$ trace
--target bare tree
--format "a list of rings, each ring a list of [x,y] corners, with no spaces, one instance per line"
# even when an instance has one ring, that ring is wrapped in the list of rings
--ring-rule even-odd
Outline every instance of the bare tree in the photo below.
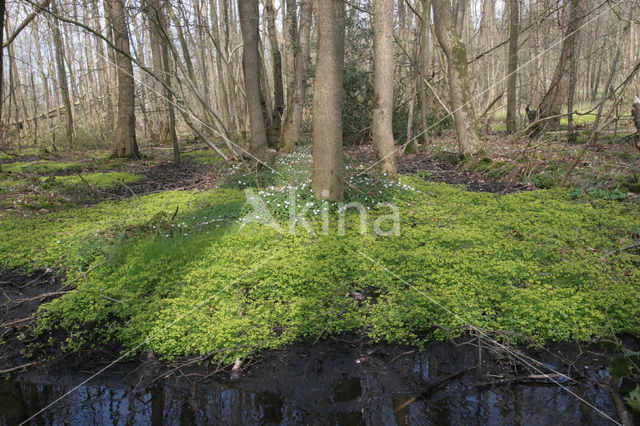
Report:
[[[118,157],[139,157],[139,153],[136,139],[135,118],[135,87],[133,69],[130,50],[129,36],[123,0],[105,0],[105,4],[116,50],[115,55],[117,71],[117,85],[118,89],[117,102],[117,114],[114,139],[114,154]]]
[[[468,76],[468,68],[466,48],[455,28],[450,0],[433,0],[434,21],[437,38],[447,58],[449,93],[458,140],[459,147],[461,155],[473,155],[478,152],[481,142],[477,133],[475,117],[471,104]]]
[[[397,168],[395,154],[395,144],[392,126],[393,113],[394,73],[393,28],[393,16],[394,4],[393,0],[375,0],[374,13],[374,55],[375,77],[375,92],[376,104],[373,114],[373,128],[372,133],[374,146],[376,150],[380,172],[393,179],[397,179]]]
[[[318,45],[313,107],[313,167],[312,188],[317,198],[335,201],[340,201],[344,198],[343,183],[342,120],[341,116],[343,97],[344,46],[345,34],[345,3],[341,0],[324,0],[317,2],[316,16],[318,33]]]
[[[545,126],[551,130],[559,128],[561,110],[567,99],[570,85],[570,72],[572,60],[571,56],[574,54],[574,47],[575,39],[580,28],[585,15],[584,10],[584,1],[576,0],[570,0],[569,7],[570,7],[569,20],[559,59],[550,85],[538,109],[538,115],[542,118],[548,118],[545,122]]]
[[[0,49],[0,124],[2,120],[2,110],[4,95],[4,75],[3,53],[3,49]],[[5,8],[5,0],[0,0],[0,46],[4,45],[3,44],[4,30]]]
[[[163,62],[162,51],[163,37],[164,13],[161,7],[160,0],[144,0],[142,4],[142,8],[147,19],[149,30],[149,42],[151,53],[151,68],[156,75],[161,76],[165,73]],[[149,79],[151,88],[153,89],[150,95],[152,101],[151,126],[151,138],[158,141],[165,142],[170,136],[168,106],[166,100],[158,95],[164,90],[161,83],[155,80]]]
[[[273,131],[276,136],[278,141],[280,140],[282,124],[282,118],[284,111],[284,93],[282,69],[282,58],[278,43],[277,30],[275,22],[275,14],[273,6],[273,0],[265,0],[265,18],[267,22],[269,39],[272,59],[272,73],[274,84],[274,102],[272,114],[272,123]]]
[[[64,54],[64,47],[60,27],[60,23],[57,19],[53,18],[52,29],[54,45],[59,88],[63,103],[66,122],[66,142],[69,147],[73,146],[73,114],[65,65]],[[51,9],[54,14],[58,14],[56,3],[52,1]]]
[[[517,100],[516,96],[517,82],[518,52],[519,18],[519,0],[509,0],[510,20],[510,31],[508,64],[507,93],[507,116],[506,118],[507,132],[512,133],[516,131],[517,127],[517,122],[516,118],[517,110]]]
[[[267,142],[267,136],[261,102],[260,73],[260,60],[258,46],[258,29],[259,21],[257,0],[238,0],[238,8],[242,33],[244,42],[243,51],[243,67],[247,106],[249,111],[249,115],[251,131],[251,154],[263,162],[272,162],[275,158],[275,151],[268,149]]]
[[[297,45],[293,53],[295,63],[293,83],[288,95],[288,103],[283,128],[281,144],[285,152],[291,152],[300,139],[301,135],[302,119],[307,87],[307,70],[309,58],[311,26],[312,22],[312,0],[301,0],[300,7],[300,29],[296,32],[298,36]]]

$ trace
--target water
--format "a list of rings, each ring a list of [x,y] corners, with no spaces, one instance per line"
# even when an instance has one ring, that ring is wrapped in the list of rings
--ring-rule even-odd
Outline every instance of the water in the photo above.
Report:
[[[383,376],[354,375],[336,380],[335,376],[322,383],[316,378],[309,379],[307,388],[289,389],[284,385],[279,393],[261,391],[257,392],[242,388],[243,383],[229,384],[210,383],[191,387],[166,384],[139,394],[132,393],[130,388],[95,384],[84,385],[29,422],[49,425],[70,424],[74,425],[195,424],[343,424],[347,425],[368,424],[439,424],[612,424],[578,399],[554,385],[518,384],[484,387],[460,380],[423,398],[416,398],[415,394],[395,391],[391,388],[411,388],[400,383],[395,386]],[[48,384],[36,384],[5,380],[0,382],[0,423],[8,425],[19,424],[66,393],[71,387]],[[608,395],[596,386],[586,385],[571,385],[571,390],[596,405],[615,419],[615,414]],[[425,374],[425,360],[418,360],[414,366],[421,374]],[[330,381],[333,389],[327,392]]]

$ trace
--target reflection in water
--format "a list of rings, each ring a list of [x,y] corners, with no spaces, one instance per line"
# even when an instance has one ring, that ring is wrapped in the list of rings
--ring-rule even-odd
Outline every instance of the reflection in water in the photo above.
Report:
[[[296,392],[284,391],[282,395],[265,392],[252,392],[219,384],[206,384],[191,390],[180,389],[167,385],[137,395],[122,389],[98,385],[83,386],[34,420],[33,424],[113,425],[148,424],[318,424],[462,424],[608,424],[605,420],[574,397],[554,386],[512,384],[508,386],[481,389],[461,383],[433,394],[433,400],[422,400],[414,395],[391,390],[370,377],[349,377],[332,386],[333,395],[322,395],[318,391],[314,402]],[[13,425],[25,420],[70,389],[62,386],[0,381],[0,424]],[[594,386],[572,386],[572,390],[613,416],[613,410],[607,397]]]

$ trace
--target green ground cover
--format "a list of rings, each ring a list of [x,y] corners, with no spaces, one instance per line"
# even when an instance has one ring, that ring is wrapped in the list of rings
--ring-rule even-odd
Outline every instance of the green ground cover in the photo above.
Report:
[[[215,190],[203,192],[173,191],[120,201],[105,202],[86,208],[71,208],[30,218],[6,215],[0,228],[0,256],[9,267],[28,269],[51,267],[65,269],[76,290],[44,306],[36,331],[45,335],[55,328],[67,332],[66,349],[73,350],[114,339],[135,352],[150,347],[162,358],[215,353],[214,360],[246,355],[258,348],[275,348],[306,337],[316,338],[349,331],[363,332],[377,341],[415,343],[462,334],[466,324],[501,332],[511,340],[560,341],[573,339],[587,341],[607,330],[640,334],[640,262],[634,250],[615,251],[626,246],[640,231],[638,205],[583,195],[579,200],[567,189],[550,189],[506,195],[470,192],[461,187],[427,182],[416,177],[402,177],[400,184],[390,184],[366,175],[356,176],[357,165],[348,165],[347,201],[361,201],[367,214],[366,233],[362,233],[357,209],[328,205],[328,227],[323,221],[324,204],[313,200],[309,186],[309,154],[280,157],[275,172],[267,170],[250,176],[238,168]],[[260,197],[280,226],[249,223],[244,218],[263,215],[245,196],[247,187]],[[381,202],[393,202],[399,210],[400,234],[379,237],[372,232],[374,220],[386,217],[381,228],[389,230],[391,209]],[[293,205],[296,212],[307,209],[311,230],[300,223],[292,234],[286,221]],[[347,220],[343,231],[337,224],[342,214]]]
[[[4,174],[15,174],[28,173],[47,174],[51,174],[63,171],[80,171],[82,168],[82,163],[74,162],[41,161],[40,161],[33,162],[16,162],[4,164],[1,166],[0,171]]]

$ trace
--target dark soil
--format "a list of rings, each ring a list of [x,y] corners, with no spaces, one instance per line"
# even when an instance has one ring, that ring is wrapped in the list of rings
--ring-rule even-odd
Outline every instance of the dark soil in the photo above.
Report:
[[[42,304],[62,295],[62,277],[57,276],[50,271],[37,271],[30,273],[24,273],[17,271],[5,271],[0,274],[0,341],[11,342],[0,346],[0,370],[2,371],[22,365],[30,364],[40,360],[26,360],[22,352],[27,350],[27,345],[34,341],[29,339],[29,328],[34,322],[38,308]]]
[[[1,159],[0,160],[0,165],[3,164],[7,163],[20,162],[30,162],[37,161],[38,157],[34,155],[35,156],[20,156]]]
[[[488,179],[483,173],[462,171],[444,159],[437,159],[424,152],[404,155],[397,155],[398,172],[402,174],[417,175],[422,178],[431,181],[459,185],[465,185],[469,190],[477,192],[486,192],[502,194],[533,190],[532,186],[510,181]],[[373,148],[370,144],[350,148],[346,154],[367,165],[371,165],[375,163]]]
[[[124,164],[109,171],[125,171],[144,177],[140,180],[131,184],[118,183],[111,189],[101,189],[88,185],[80,184],[73,188],[67,189],[62,193],[55,189],[44,189],[38,184],[29,184],[19,190],[2,196],[14,200],[24,197],[47,195],[51,201],[46,209],[68,207],[68,203],[62,200],[68,200],[74,204],[86,206],[107,200],[123,199],[141,196],[164,191],[177,190],[203,190],[210,189],[223,177],[222,166],[214,166],[202,165],[184,158],[178,167],[171,161],[164,161],[152,164],[144,160]],[[81,171],[75,170],[65,170],[51,174],[51,176],[76,175],[98,171],[97,164],[86,164]],[[28,204],[12,203],[12,208],[26,212],[38,208]],[[36,173],[28,173],[23,176],[37,175],[42,176]]]

